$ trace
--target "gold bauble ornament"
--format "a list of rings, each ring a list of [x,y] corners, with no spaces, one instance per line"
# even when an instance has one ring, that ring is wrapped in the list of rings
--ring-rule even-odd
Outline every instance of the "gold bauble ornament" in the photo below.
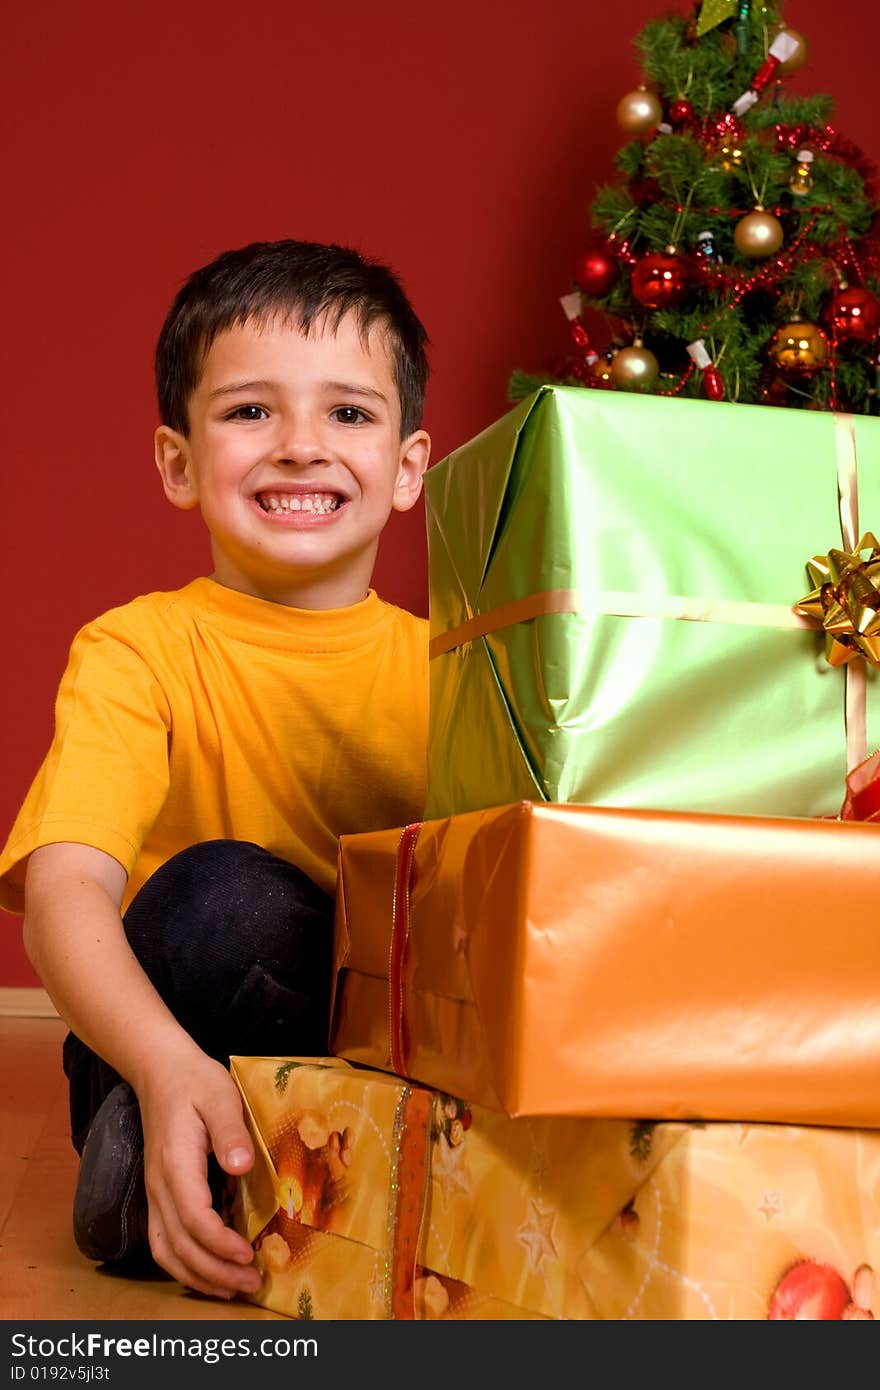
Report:
[[[794,321],[780,327],[774,332],[768,347],[768,355],[777,368],[788,375],[810,376],[822,367],[828,356],[828,339],[820,327],[810,321]]]
[[[645,87],[641,87],[624,95],[617,104],[616,116],[619,126],[626,132],[633,135],[643,134],[655,128],[662,119],[663,113],[661,104],[657,97]]]
[[[659,374],[659,364],[653,353],[643,347],[641,340],[636,339],[632,346],[620,349],[615,355],[611,367],[611,375],[614,385],[620,390],[646,390],[652,386]]]
[[[778,32],[795,41],[797,46],[791,56],[780,63],[777,69],[777,76],[789,76],[804,66],[808,59],[809,53],[808,43],[804,36],[792,28],[786,26]]]
[[[783,243],[784,233],[782,225],[775,216],[758,207],[754,211],[746,215],[737,223],[734,233],[735,246],[743,255],[751,259],[761,259],[777,252]]]

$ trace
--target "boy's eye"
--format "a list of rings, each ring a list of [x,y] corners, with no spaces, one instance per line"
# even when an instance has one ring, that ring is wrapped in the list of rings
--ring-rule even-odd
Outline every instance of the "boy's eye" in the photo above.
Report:
[[[254,405],[242,405],[232,410],[226,418],[231,419],[239,419],[251,421],[268,418],[268,412],[262,407]]]
[[[346,424],[358,424],[367,420],[368,418],[364,411],[356,407],[348,406],[343,406],[335,409],[332,413],[332,417],[337,419],[339,423]]]

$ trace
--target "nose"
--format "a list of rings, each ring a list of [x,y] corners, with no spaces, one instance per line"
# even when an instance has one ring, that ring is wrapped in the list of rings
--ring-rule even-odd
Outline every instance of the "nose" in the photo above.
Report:
[[[278,431],[274,442],[273,453],[276,462],[282,464],[307,465],[328,461],[328,445],[317,413],[306,411],[283,413],[279,418]]]

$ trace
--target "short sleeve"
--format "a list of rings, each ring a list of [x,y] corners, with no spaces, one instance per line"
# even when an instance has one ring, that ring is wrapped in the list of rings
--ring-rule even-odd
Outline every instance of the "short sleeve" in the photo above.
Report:
[[[91,624],[75,637],[56,700],[54,737],[48,753],[25,798],[0,859],[0,906],[14,912],[23,912],[25,865],[30,852],[43,845],[64,841],[86,844],[110,854],[131,874],[145,836],[165,803],[169,784],[170,707],[165,692],[145,656],[124,638]]]

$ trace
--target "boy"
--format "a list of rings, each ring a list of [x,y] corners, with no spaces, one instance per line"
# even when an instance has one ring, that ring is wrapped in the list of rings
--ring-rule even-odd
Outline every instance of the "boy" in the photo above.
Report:
[[[80,1249],[94,1260],[122,1261],[147,1251],[171,1276],[202,1292],[228,1298],[260,1286],[248,1243],[223,1223],[212,1202],[212,1187],[250,1169],[254,1156],[228,1066],[229,1054],[326,1053],[336,843],[339,834],[400,824],[420,816],[424,794],[427,711],[427,623],[380,600],[369,586],[381,532],[392,510],[408,511],[418,499],[431,444],[420,424],[427,373],[426,335],[393,272],[344,248],[284,240],[229,251],[193,274],[177,295],[161,331],[155,359],[160,418],[154,450],[166,497],[178,508],[199,508],[210,535],[214,571],[174,593],[149,593],[87,625],[75,638],[56,702],[56,735],[0,857],[1,905],[24,912],[27,953],[71,1031],[64,1046],[74,1145],[81,1154],[73,1227]]]

